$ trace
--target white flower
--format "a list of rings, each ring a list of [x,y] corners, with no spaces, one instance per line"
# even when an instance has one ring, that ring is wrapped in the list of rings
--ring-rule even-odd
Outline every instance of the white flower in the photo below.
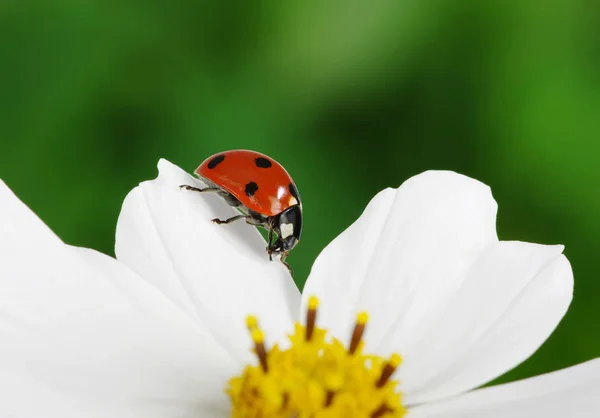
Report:
[[[231,403],[224,391],[228,380],[254,361],[244,320],[249,313],[257,316],[270,344],[283,341],[296,320],[305,316],[308,295],[320,296],[318,325],[346,342],[358,312],[366,309],[371,317],[365,335],[365,351],[385,356],[397,351],[404,359],[396,374],[409,417],[542,417],[600,417],[600,361],[594,360],[568,369],[519,382],[467,392],[500,375],[529,357],[548,337],[567,310],[572,297],[573,277],[562,247],[498,241],[495,230],[496,205],[487,186],[452,172],[426,172],[407,181],[398,189],[386,189],[374,198],[362,216],[323,251],[316,261],[305,288],[305,296],[301,296],[283,266],[266,258],[264,240],[255,229],[241,222],[224,227],[212,224],[209,219],[234,213],[218,196],[179,191],[178,185],[198,183],[192,177],[162,159],[159,177],[134,189],[125,200],[117,227],[116,250],[118,261],[95,251],[66,245],[0,182],[0,418],[79,418],[228,417]]]

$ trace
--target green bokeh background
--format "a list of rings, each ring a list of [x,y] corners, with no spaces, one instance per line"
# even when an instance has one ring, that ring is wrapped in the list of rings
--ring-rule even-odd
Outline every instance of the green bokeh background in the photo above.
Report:
[[[5,0],[0,3],[0,177],[67,242],[113,254],[114,230],[123,197],[139,182],[156,176],[156,161],[162,156],[191,172],[207,156],[226,149],[242,148],[259,150],[279,160],[294,177],[303,198],[305,213],[304,239],[289,258],[302,285],[319,250],[357,218],[374,194],[426,169],[451,169],[489,183],[499,204],[498,230],[500,238],[546,243],[563,243],[576,275],[575,298],[570,310],[552,337],[531,359],[499,380],[505,381],[553,370],[600,356],[598,250],[600,231],[600,3],[590,0],[522,1],[410,0],[392,1],[218,2],[66,1],[45,2]]]

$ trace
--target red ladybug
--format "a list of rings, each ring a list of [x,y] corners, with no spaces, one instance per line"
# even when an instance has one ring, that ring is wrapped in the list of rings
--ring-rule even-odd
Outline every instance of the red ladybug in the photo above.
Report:
[[[195,170],[195,174],[208,185],[202,189],[187,185],[181,185],[180,188],[201,192],[217,192],[230,205],[239,209],[243,213],[224,220],[216,219],[211,220],[218,224],[225,224],[244,218],[248,224],[263,227],[268,231],[268,243],[267,252],[272,261],[272,255],[280,255],[281,262],[292,272],[291,268],[285,260],[289,253],[299,241],[302,229],[302,205],[296,185],[288,173],[278,162],[263,154],[247,150],[232,150],[216,154],[208,158]],[[273,242],[273,233],[277,234],[277,239]]]

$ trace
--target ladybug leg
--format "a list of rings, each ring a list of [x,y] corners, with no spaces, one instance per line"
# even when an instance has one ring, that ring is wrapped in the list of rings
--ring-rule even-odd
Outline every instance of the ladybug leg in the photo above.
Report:
[[[273,230],[274,229],[270,228],[268,230],[268,244],[267,251],[269,256],[269,260],[272,261],[273,243],[272,244],[273,236]]]
[[[189,191],[204,192],[218,191],[222,189],[220,189],[215,187],[207,187],[203,189],[198,188],[193,186],[187,185],[179,185],[180,189],[182,189],[184,188]]]
[[[280,258],[280,262],[285,265],[289,272],[292,277],[293,277],[293,270],[292,268],[286,260],[288,253],[286,252],[282,252]]]
[[[217,224],[228,224],[240,219],[245,218],[247,218],[247,215],[241,214],[239,215],[237,215],[224,220],[218,219],[219,218],[212,219],[212,223],[213,222]],[[207,189],[202,189],[205,190]]]

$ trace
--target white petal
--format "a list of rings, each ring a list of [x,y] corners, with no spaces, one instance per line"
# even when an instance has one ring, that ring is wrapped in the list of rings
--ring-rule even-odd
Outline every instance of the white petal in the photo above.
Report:
[[[446,401],[420,406],[410,410],[407,418],[530,418],[534,417],[553,418],[596,418],[600,416],[600,358],[566,369],[524,380],[474,391]]]
[[[520,363],[534,352],[550,334],[565,313],[572,296],[572,273],[567,260],[561,256],[562,246],[541,246],[517,242],[498,243],[495,232],[496,205],[487,187],[474,180],[450,172],[427,172],[409,180],[397,190],[386,190],[376,196],[359,219],[322,252],[314,266],[303,295],[318,294],[323,301],[319,314],[320,324],[330,328],[337,337],[349,338],[356,311],[367,310],[371,316],[365,336],[367,351],[385,355],[398,351],[405,359],[398,372],[406,402],[410,404],[450,396],[481,385]]]
[[[202,411],[226,413],[227,402],[223,389],[227,378],[236,371],[236,367],[213,339],[211,333],[200,327],[154,288],[138,277],[126,266],[111,258],[90,250],[66,246],[58,240],[50,241],[36,238],[48,232],[34,215],[0,184],[0,208],[11,207],[10,217],[0,217],[0,230],[12,232],[0,234],[0,369],[1,417],[115,417],[140,418],[173,416],[190,417],[203,416]],[[30,243],[27,247],[6,245],[17,240]]]
[[[284,266],[277,261],[270,262],[265,251],[266,243],[257,230],[241,220],[228,225],[215,225],[210,220],[214,218],[224,219],[240,213],[229,207],[216,193],[200,193],[178,189],[181,184],[205,187],[200,182],[167,161],[161,160],[159,164],[159,175],[156,180],[144,182],[130,193],[125,200],[117,227],[116,256],[153,284],[197,322],[205,323],[236,361],[245,362],[250,358],[250,339],[245,328],[245,315],[255,314],[266,331],[267,340],[284,339],[285,333],[290,331],[299,306],[299,292]]]
[[[62,242],[39,218],[29,210],[25,204],[18,199],[2,180],[0,180],[0,251],[6,248],[21,247],[21,248],[36,245],[48,244]]]
[[[379,193],[369,204],[359,219],[324,249],[315,262],[303,292],[304,298],[316,293],[322,300],[319,315],[320,324],[327,326],[337,337],[348,338],[358,310],[367,310],[371,318],[367,330],[367,349],[373,352],[392,328],[403,332],[408,337],[432,320],[460,286],[467,270],[485,247],[497,241],[495,229],[496,204],[488,187],[477,181],[452,172],[429,171],[409,179],[398,189],[387,189]]]
[[[572,298],[573,282],[572,270],[568,261],[561,253],[563,246],[546,246],[517,242],[499,242],[487,249],[468,272],[460,288],[456,290],[447,304],[439,309],[437,318],[409,334],[400,326],[397,332],[391,333],[382,346],[382,351],[397,350],[402,353],[405,361],[399,371],[406,403],[412,404],[450,396],[479,386],[502,374],[528,358],[550,335],[566,312]]]

